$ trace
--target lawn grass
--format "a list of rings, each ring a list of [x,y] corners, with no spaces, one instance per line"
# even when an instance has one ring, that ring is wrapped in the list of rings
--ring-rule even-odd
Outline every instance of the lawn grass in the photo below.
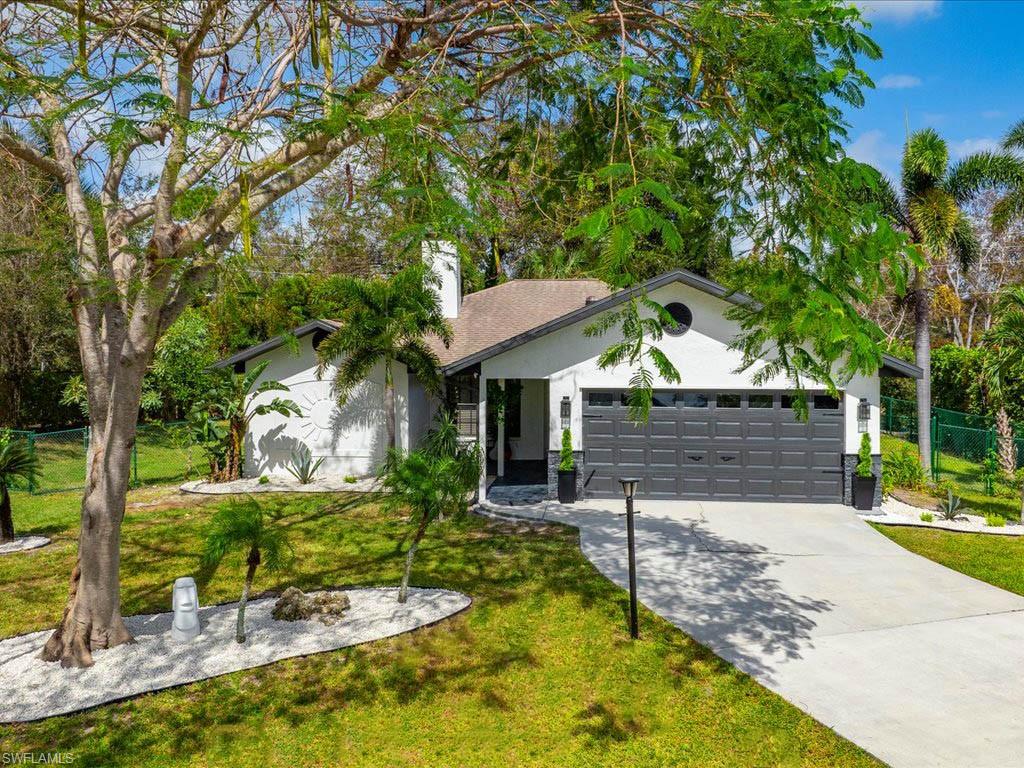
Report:
[[[930,529],[875,525],[877,530],[906,549],[928,558],[942,565],[1012,592],[1024,595],[1024,537],[971,534]]]
[[[940,475],[940,479],[954,483],[954,493],[962,498],[963,505],[979,515],[996,514],[1007,520],[1020,521],[1021,502],[1018,489],[1001,481],[996,482],[996,495],[989,496],[984,490],[982,478],[983,468],[980,463],[942,453],[940,460],[940,466],[956,471],[943,471]],[[916,452],[916,445],[895,435],[881,434],[882,462],[902,444],[912,446]],[[925,488],[924,492],[931,498],[938,501],[940,497],[944,498],[944,490],[941,494],[932,489]]]
[[[75,766],[345,765],[392,766],[642,765],[647,766],[878,765],[870,756],[741,673],[655,615],[641,611],[641,641],[627,639],[625,594],[600,575],[580,554],[576,531],[565,527],[502,523],[471,516],[432,528],[417,555],[413,584],[458,589],[475,598],[470,610],[427,630],[350,649],[287,661],[34,724],[0,727],[0,752],[56,750],[75,753]],[[383,510],[372,495],[341,494],[329,496],[260,496],[259,501],[280,516],[297,552],[289,572],[257,575],[256,590],[280,590],[291,583],[307,589],[330,585],[394,585],[399,578],[409,521]],[[194,574],[204,603],[238,599],[240,568],[199,569],[196,557],[204,524],[221,501],[176,496],[151,489],[133,493],[124,526],[122,588],[124,613],[167,610],[173,577]],[[47,532],[55,544],[30,553],[0,557],[0,636],[45,628],[59,615],[74,554],[78,497],[64,493],[35,498],[17,494],[14,513],[22,533]]]
[[[190,441],[181,427],[158,424],[143,424],[138,427],[136,446],[136,470],[138,483],[144,486],[196,478],[204,471],[204,461],[201,450]],[[84,487],[85,477],[86,448],[82,429],[76,429],[46,434],[34,439],[34,448],[41,463],[40,473],[35,484],[37,492],[46,493],[77,490]]]

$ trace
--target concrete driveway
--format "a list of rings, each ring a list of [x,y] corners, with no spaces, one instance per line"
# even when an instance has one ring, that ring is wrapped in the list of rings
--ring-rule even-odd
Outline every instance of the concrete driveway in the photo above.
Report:
[[[637,501],[638,591],[642,603],[825,724],[893,766],[1024,766],[1024,599],[945,568],[906,551],[869,527],[848,508],[837,505]],[[601,572],[623,587],[627,585],[623,502],[606,501],[561,505],[551,502],[527,508],[494,507],[497,512],[570,523],[580,529],[582,550]]]

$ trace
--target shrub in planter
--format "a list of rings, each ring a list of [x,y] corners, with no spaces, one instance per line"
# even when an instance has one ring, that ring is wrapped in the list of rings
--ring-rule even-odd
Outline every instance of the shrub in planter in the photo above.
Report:
[[[869,434],[865,433],[862,438],[853,480],[853,499],[855,508],[862,511],[869,511],[873,508],[875,487],[877,480],[873,473],[872,468],[871,443]]]
[[[571,431],[567,428],[563,430],[558,473],[558,502],[563,503],[571,503],[576,501],[576,469],[572,446]]]

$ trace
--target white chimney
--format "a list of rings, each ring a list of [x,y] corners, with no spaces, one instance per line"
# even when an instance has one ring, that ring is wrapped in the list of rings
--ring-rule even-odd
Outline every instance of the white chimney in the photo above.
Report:
[[[458,317],[461,303],[461,275],[460,262],[455,244],[449,241],[422,241],[422,258],[437,278],[437,283],[433,286],[438,295],[443,316],[450,319]]]

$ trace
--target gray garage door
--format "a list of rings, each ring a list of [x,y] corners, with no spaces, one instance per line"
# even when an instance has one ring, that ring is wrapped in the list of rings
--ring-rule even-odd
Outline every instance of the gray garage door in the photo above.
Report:
[[[842,498],[843,411],[841,402],[821,393],[809,394],[809,420],[798,421],[791,408],[791,393],[780,392],[657,391],[648,424],[634,425],[629,419],[623,390],[599,390],[583,392],[583,433],[585,486],[590,497],[622,496],[618,478],[629,475],[641,478],[640,494],[648,498],[733,499],[840,502]]]

